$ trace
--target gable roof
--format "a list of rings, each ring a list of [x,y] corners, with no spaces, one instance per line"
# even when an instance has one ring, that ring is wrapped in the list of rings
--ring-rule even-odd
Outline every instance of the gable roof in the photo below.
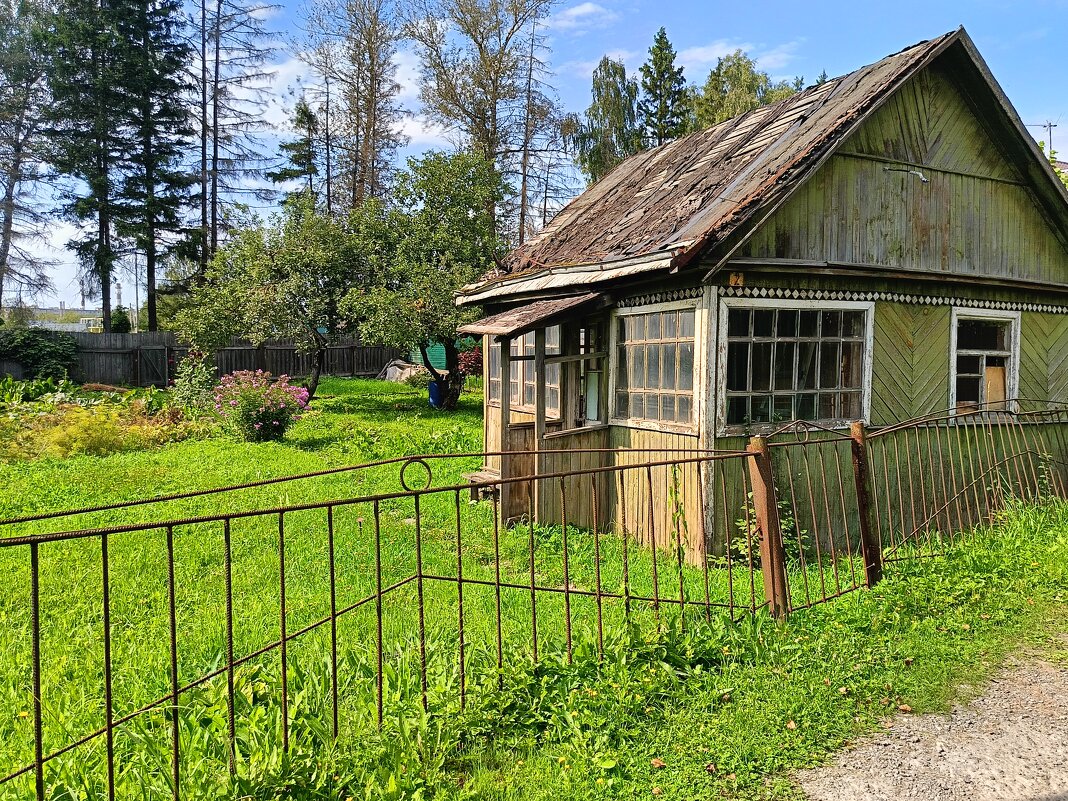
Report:
[[[1068,232],[1068,195],[993,77],[963,27],[937,38],[917,44],[849,74],[809,88],[775,104],[753,110],[715,126],[630,157],[568,205],[535,238],[510,253],[498,271],[463,289],[457,303],[466,304],[605,281],[652,270],[678,270],[709,248],[729,246],[731,240],[752,229],[809,177],[903,82],[951,49],[981,91],[968,93],[1017,154],[1048,213]]]

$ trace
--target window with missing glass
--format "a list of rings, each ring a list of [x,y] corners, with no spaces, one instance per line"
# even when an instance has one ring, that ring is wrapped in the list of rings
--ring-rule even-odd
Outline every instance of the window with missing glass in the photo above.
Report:
[[[1016,379],[1016,336],[1017,316],[994,316],[974,311],[954,312],[954,371],[952,386],[954,390],[953,407],[959,412],[1006,409],[1006,400],[1013,396]]]
[[[690,425],[693,421],[695,330],[695,308],[691,307],[621,313],[616,320],[616,344],[614,416],[620,419]]]
[[[829,306],[798,307],[741,303],[722,306],[726,328],[725,354],[722,367],[726,425],[739,427],[795,420],[817,421],[833,423],[862,419],[865,415],[865,396],[868,358],[867,345],[871,306]]]

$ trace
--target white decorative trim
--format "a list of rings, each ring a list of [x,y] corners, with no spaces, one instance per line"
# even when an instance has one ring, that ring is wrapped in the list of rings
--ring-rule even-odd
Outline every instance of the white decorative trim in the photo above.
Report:
[[[916,305],[941,306],[1002,311],[1023,311],[1059,314],[1068,314],[1068,306],[1034,303],[969,299],[907,294],[891,292],[871,292],[847,290],[825,290],[791,289],[772,287],[719,287],[718,293],[721,297],[860,302],[884,301]]]
[[[633,296],[622,299],[616,304],[618,308],[624,308],[657,304],[702,298],[703,290],[701,286],[684,289],[672,290]]]

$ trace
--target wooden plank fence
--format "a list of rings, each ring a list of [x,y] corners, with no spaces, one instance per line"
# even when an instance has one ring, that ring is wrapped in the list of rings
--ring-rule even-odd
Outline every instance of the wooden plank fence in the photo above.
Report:
[[[78,344],[78,364],[74,379],[88,383],[140,386],[166,386],[174,376],[176,367],[188,352],[189,346],[178,343],[172,332],[109,334],[71,333]],[[292,340],[271,340],[258,347],[249,342],[237,339],[215,353],[216,371],[221,375],[239,370],[262,369],[276,375],[302,376],[311,373],[313,355],[300,353]],[[404,356],[403,351],[382,346],[364,344],[354,339],[332,344],[328,347],[324,375],[374,377],[390,360]]]

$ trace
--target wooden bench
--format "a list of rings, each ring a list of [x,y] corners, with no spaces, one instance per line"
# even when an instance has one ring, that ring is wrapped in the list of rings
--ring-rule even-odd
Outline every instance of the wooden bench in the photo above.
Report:
[[[470,492],[472,501],[478,501],[492,499],[499,491],[499,485],[480,486],[483,482],[492,481],[499,481],[501,475],[496,471],[484,468],[476,472],[462,474],[462,477],[471,484]]]

